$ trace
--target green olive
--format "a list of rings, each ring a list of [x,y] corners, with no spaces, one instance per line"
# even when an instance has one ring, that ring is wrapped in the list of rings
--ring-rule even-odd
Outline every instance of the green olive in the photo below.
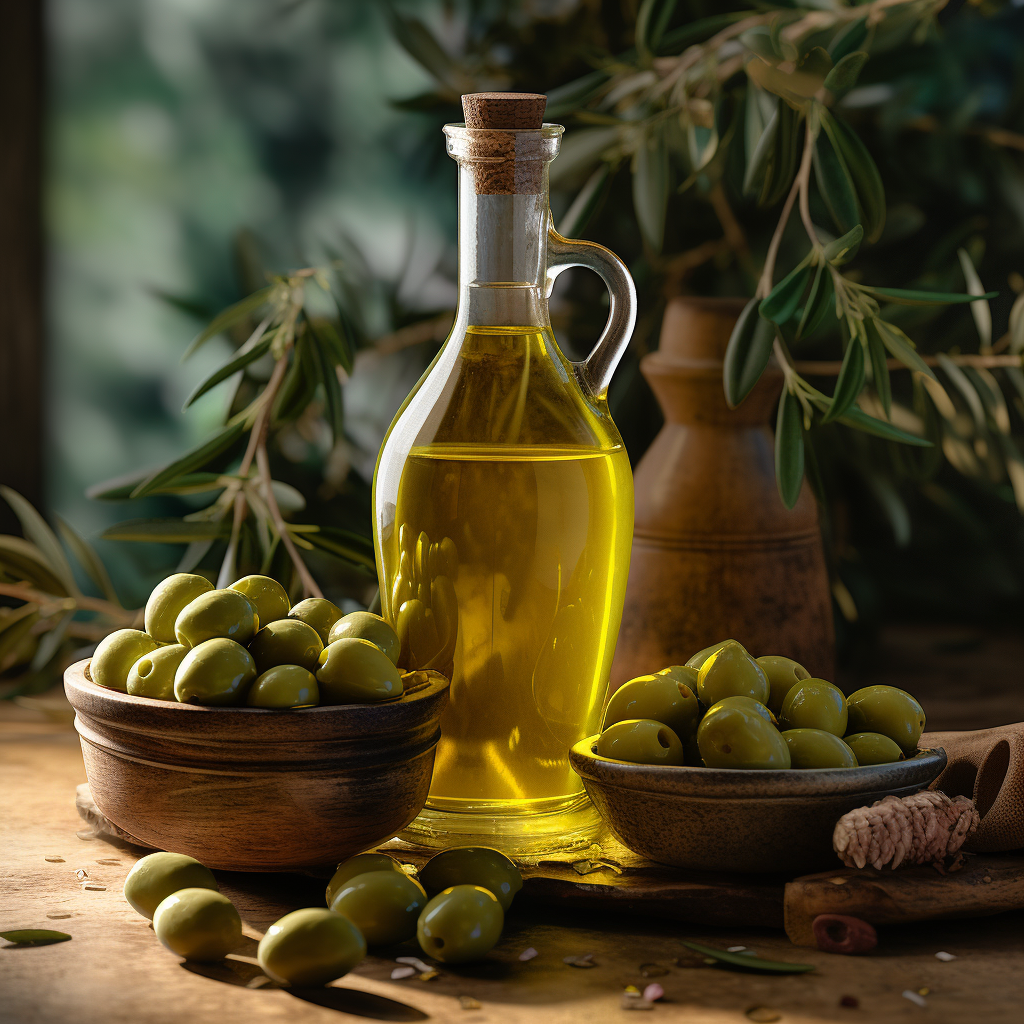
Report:
[[[382,650],[393,663],[397,664],[402,645],[397,634],[390,624],[381,616],[365,611],[357,611],[345,615],[334,623],[329,634],[329,643],[344,638],[360,638],[368,640]]]
[[[390,945],[405,941],[415,936],[417,920],[427,901],[426,892],[418,882],[402,871],[384,870],[360,874],[348,880],[332,899],[330,909],[348,918],[360,930],[369,946]]]
[[[882,685],[873,685],[858,690],[848,698],[849,714],[848,730],[852,733],[867,732],[881,733],[896,742],[908,756],[915,751],[926,722],[925,714],[921,706],[913,696],[899,688]]]
[[[199,888],[217,891],[219,887],[210,870],[193,858],[180,854],[165,852],[158,852],[146,856],[137,861],[128,874],[124,884],[124,895],[129,904],[142,916],[152,919],[159,904],[174,892],[189,888]]]
[[[153,916],[153,928],[160,942],[171,951],[187,959],[198,961],[211,961],[223,958],[240,944],[242,938],[241,923],[237,910],[226,896],[214,890],[193,887],[179,890],[166,897],[157,907]]]
[[[174,694],[177,702],[207,705],[228,705],[239,704],[257,674],[255,663],[246,649],[234,641],[226,638],[216,638],[206,641],[191,649],[182,661],[175,675]]]
[[[879,733],[867,732],[861,732],[845,736],[844,740],[854,753],[860,766],[899,762],[905,759],[905,755],[896,742],[888,737]]]
[[[599,756],[632,763],[656,765],[684,765],[684,754],[682,744],[676,733],[666,725],[654,720],[625,720],[613,724],[601,733],[596,742],[594,750]]]
[[[783,701],[791,688],[799,682],[810,678],[810,673],[801,665],[795,661],[785,657],[772,655],[760,657],[756,659],[768,679],[770,690],[768,705],[776,716],[780,713]]]
[[[351,921],[339,914],[323,908],[305,908],[289,913],[270,926],[258,945],[257,956],[261,968],[274,981],[282,985],[307,986],[322,986],[346,974],[362,960],[366,953],[366,942],[359,930]]]
[[[307,669],[298,665],[277,665],[260,674],[249,689],[246,696],[246,703],[249,707],[272,708],[281,709],[311,707],[319,704],[319,689],[315,676]]]
[[[241,593],[227,589],[202,594],[187,605],[179,614],[175,624],[175,631],[178,642],[186,646],[194,647],[210,639],[226,638],[243,645],[248,644],[259,629],[259,621],[253,604]]]
[[[843,739],[830,732],[818,729],[800,727],[783,731],[782,736],[789,748],[792,769],[850,768],[858,766],[858,760],[854,752]]]
[[[694,668],[699,671],[710,656],[728,644],[739,643],[734,640],[723,640],[709,646],[700,651],[689,659],[686,663],[686,667]]]
[[[734,641],[729,641],[707,657],[699,671],[697,696],[708,708],[727,696],[739,695],[747,696],[763,704],[767,704],[770,688],[763,670],[741,645]]]
[[[403,871],[401,864],[391,857],[383,854],[366,853],[355,856],[339,864],[326,889],[326,901],[328,908],[333,899],[349,880],[361,874],[386,870]]]
[[[400,696],[403,692],[403,683],[397,668],[381,650],[365,639],[344,638],[328,645],[321,654],[316,675],[319,683],[322,703],[332,705],[374,702]]]
[[[159,648],[139,658],[132,667],[127,678],[127,692],[132,695],[162,700],[174,700],[174,682],[176,671],[190,648],[178,644],[171,644]]]
[[[330,601],[322,598],[308,598],[299,602],[290,609],[288,616],[305,622],[317,630],[325,647],[329,642],[329,636],[332,626],[343,616],[341,610]]]
[[[483,847],[463,847],[446,850],[432,857],[419,873],[419,878],[427,892],[433,895],[456,885],[471,884],[485,888],[497,898],[503,910],[507,912],[516,893],[522,888],[523,882],[521,872],[510,859],[498,851]]]
[[[783,729],[807,728],[823,730],[841,738],[847,730],[848,716],[847,701],[842,691],[833,684],[821,679],[811,678],[800,682],[790,689],[783,702],[779,718]]]
[[[289,613],[290,602],[286,589],[277,581],[264,575],[249,575],[230,585],[229,589],[243,594],[254,606],[260,622],[264,626],[276,620],[284,619]]]
[[[733,704],[719,704],[709,709],[698,727],[697,738],[700,754],[707,768],[787,769],[792,765],[788,747],[778,730],[759,711]]]
[[[754,712],[774,726],[778,728],[778,721],[770,709],[763,704],[749,697],[743,696],[730,696],[722,699],[711,707],[717,708],[724,707],[741,707]]]
[[[98,643],[89,665],[89,673],[94,683],[108,688],[126,692],[129,673],[137,660],[158,649],[160,644],[147,633],[132,629],[120,629],[110,634]]]
[[[690,690],[696,694],[699,670],[693,667],[686,665],[673,665],[662,669],[653,674],[660,677],[665,676],[672,678],[677,682],[687,686]]]
[[[316,630],[306,623],[296,619],[283,618],[262,627],[249,644],[248,648],[256,663],[258,671],[262,673],[275,666],[284,665],[299,665],[312,672],[316,672],[323,645]]]
[[[623,684],[612,694],[606,709],[603,728],[625,720],[648,719],[660,722],[669,727],[680,738],[688,736],[695,731],[699,717],[699,707],[694,691],[687,685],[668,675],[649,675],[638,677]]]
[[[151,593],[145,607],[145,629],[153,638],[162,642],[176,643],[175,626],[176,620],[182,609],[197,597],[214,589],[213,585],[205,577],[186,573],[179,573],[166,577]]]
[[[504,921],[502,906],[492,892],[482,887],[474,885],[458,885],[447,889],[431,899],[420,916],[417,927],[417,936],[420,946],[426,954],[442,962],[454,964],[470,962],[482,958],[499,941]]]

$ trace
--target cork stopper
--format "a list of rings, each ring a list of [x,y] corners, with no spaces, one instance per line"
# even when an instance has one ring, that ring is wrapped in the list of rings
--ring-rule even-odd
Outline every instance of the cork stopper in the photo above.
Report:
[[[502,92],[483,92],[461,96],[466,126],[475,129],[538,129],[542,128],[546,99],[545,94]]]

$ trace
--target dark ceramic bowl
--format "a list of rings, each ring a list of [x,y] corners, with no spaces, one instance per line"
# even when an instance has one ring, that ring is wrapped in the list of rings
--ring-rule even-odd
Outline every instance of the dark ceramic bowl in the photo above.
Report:
[[[831,844],[835,822],[847,811],[891,795],[904,796],[926,787],[940,774],[947,761],[942,748],[925,750],[902,762],[854,768],[811,770],[737,770],[641,765],[612,760],[593,753],[596,735],[579,742],[569,751],[570,762],[605,822],[626,847],[655,862],[693,870],[801,874],[839,865]]]
[[[91,792],[98,809],[111,822],[144,846],[191,855],[212,868],[246,871],[272,871],[333,864],[381,843],[406,827],[421,810],[426,799],[450,681],[437,673],[418,672],[405,675],[407,690],[400,699],[377,704],[316,707],[284,711],[239,707],[208,707],[142,698],[101,687],[87,679],[85,661],[73,665],[65,672],[65,690],[74,710]]]

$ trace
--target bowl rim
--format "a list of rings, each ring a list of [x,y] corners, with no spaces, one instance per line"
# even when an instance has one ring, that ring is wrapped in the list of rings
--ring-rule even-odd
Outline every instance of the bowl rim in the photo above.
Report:
[[[899,788],[919,783],[925,787],[940,774],[948,761],[942,747],[919,749],[915,755],[902,761],[851,768],[803,769],[718,769],[694,766],[645,765],[615,760],[596,754],[591,749],[600,734],[595,734],[575,743],[569,751],[570,766],[586,781],[637,791],[671,796],[717,798],[776,798],[826,796]]]

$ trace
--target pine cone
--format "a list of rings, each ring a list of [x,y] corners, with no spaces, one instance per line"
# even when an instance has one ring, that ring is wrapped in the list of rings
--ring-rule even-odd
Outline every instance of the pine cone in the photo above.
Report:
[[[833,848],[845,865],[860,868],[870,865],[878,870],[887,865],[896,868],[902,864],[940,863],[957,854],[965,840],[978,826],[980,816],[972,800],[964,795],[951,799],[941,792],[923,790],[906,797],[887,796],[868,807],[855,808],[840,819],[834,830]]]

